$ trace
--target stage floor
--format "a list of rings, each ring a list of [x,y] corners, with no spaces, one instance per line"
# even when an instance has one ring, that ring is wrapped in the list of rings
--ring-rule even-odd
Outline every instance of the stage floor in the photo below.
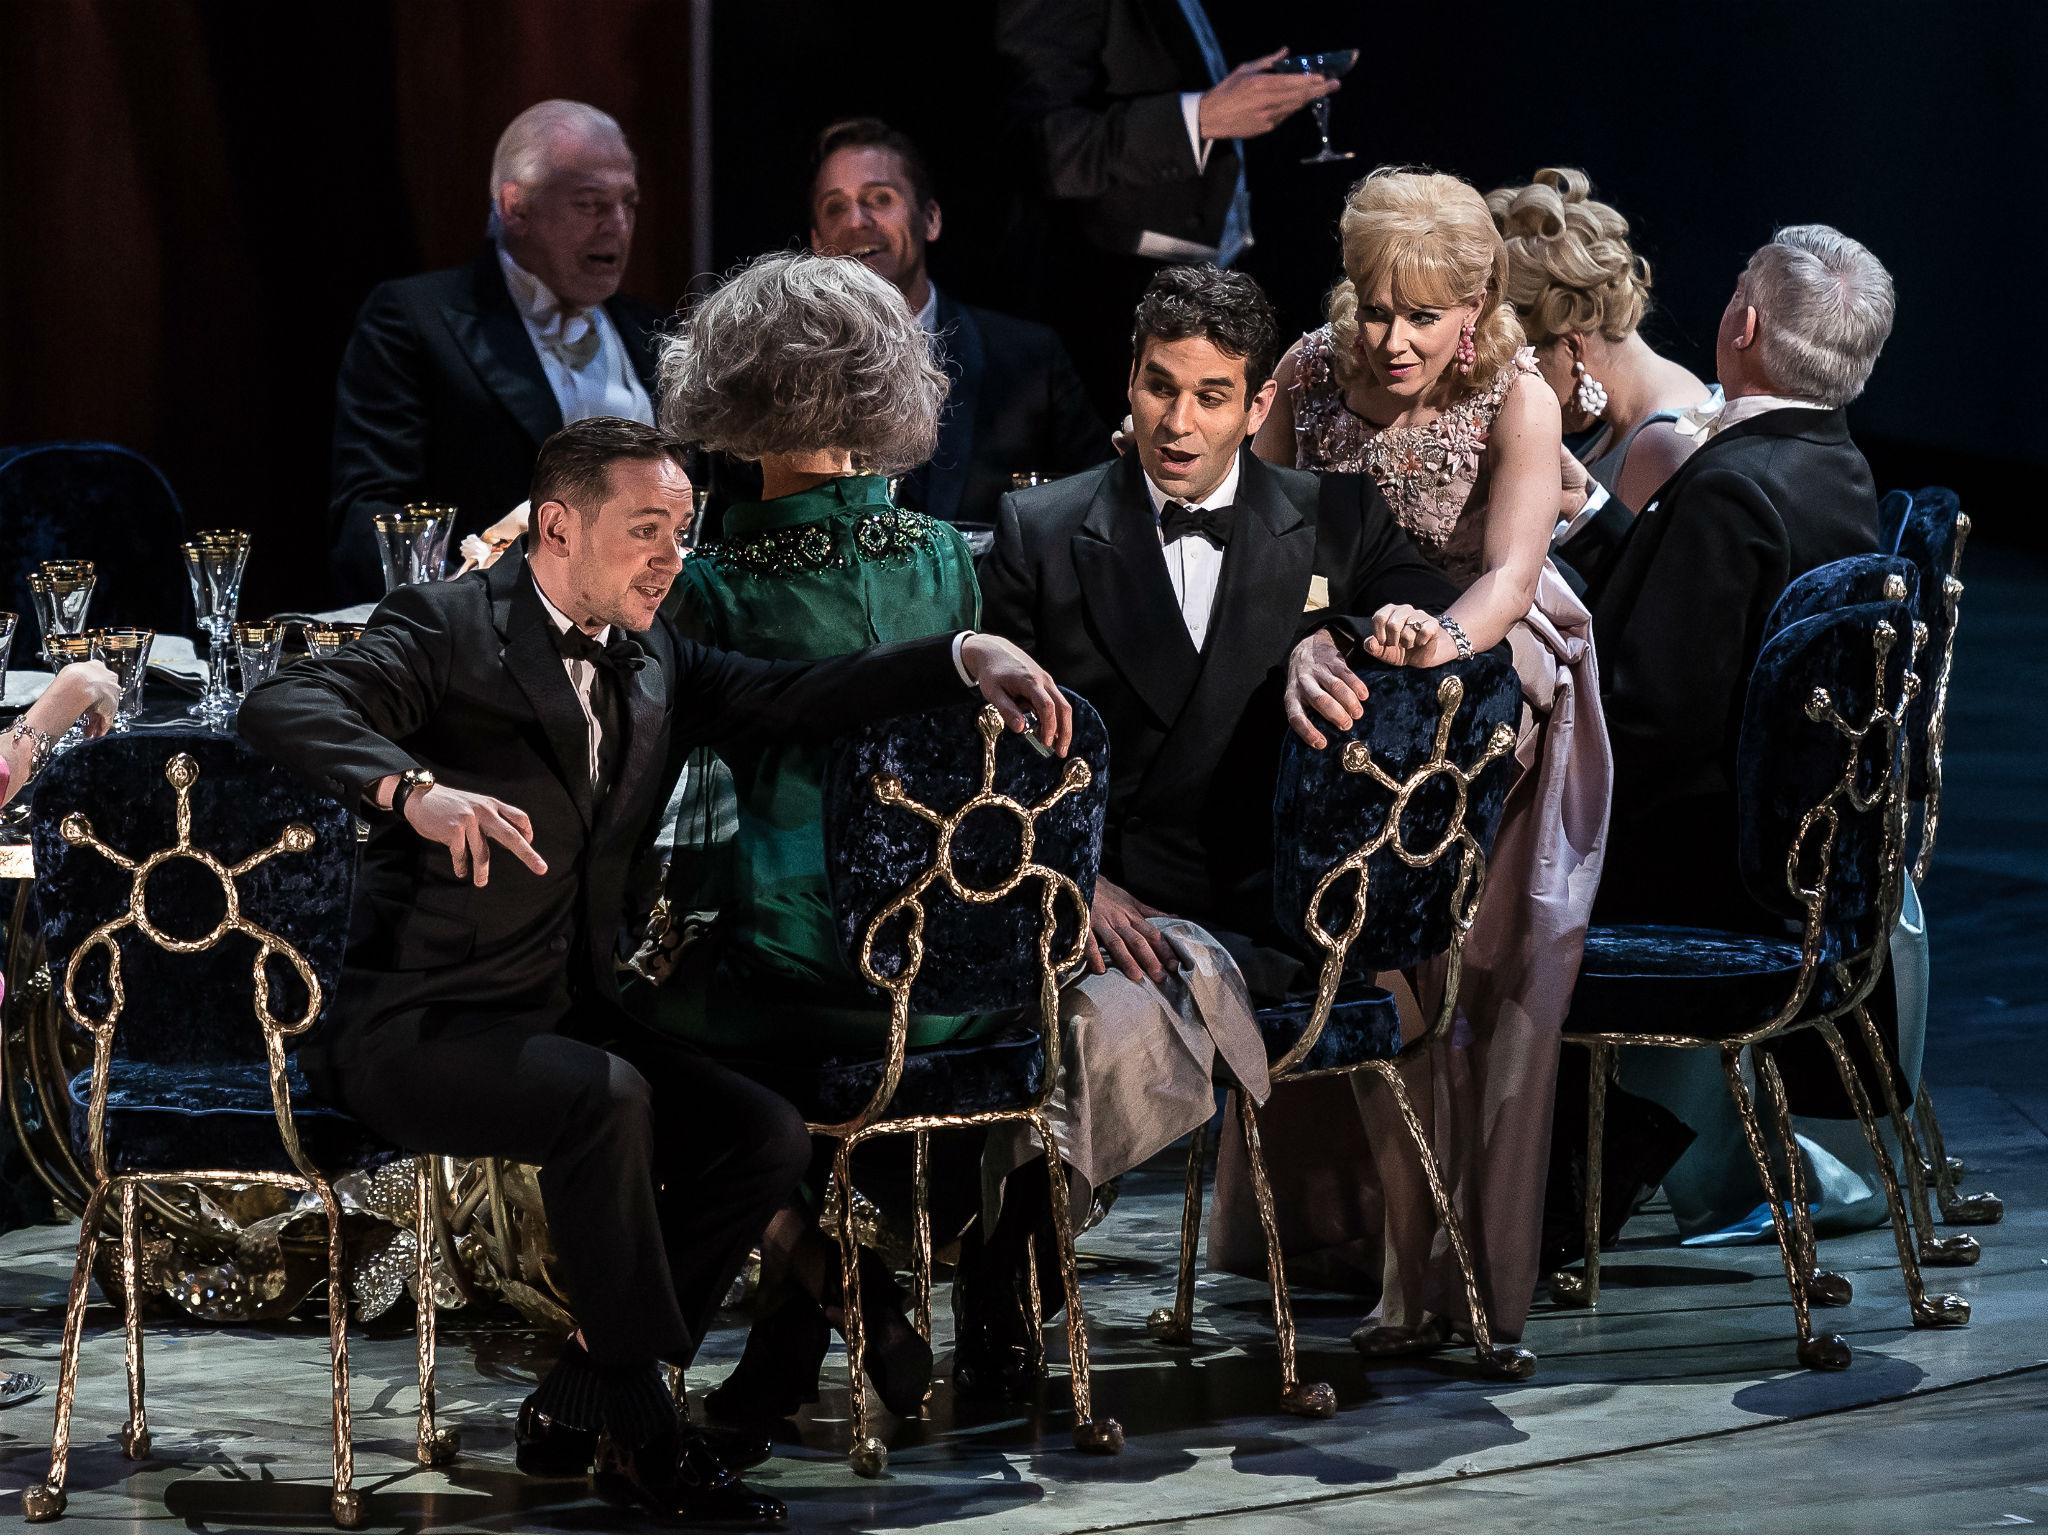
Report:
[[[1356,1302],[1299,1293],[1304,1376],[1331,1381],[1342,1405],[1332,1421],[1304,1422],[1271,1412],[1277,1377],[1263,1287],[1228,1277],[1202,1278],[1195,1349],[1170,1353],[1147,1340],[1142,1320],[1170,1291],[1180,1180],[1170,1156],[1133,1178],[1107,1224],[1083,1238],[1101,1409],[1124,1422],[1128,1448],[1112,1461],[1068,1449],[1069,1416],[1056,1381],[1037,1415],[959,1414],[942,1383],[923,1423],[895,1426],[888,1477],[862,1483],[844,1465],[844,1387],[834,1388],[758,1480],[790,1503],[792,1529],[1166,1530],[1959,1530],[2048,1522],[2048,998],[2041,936],[2048,911],[2048,778],[2033,659],[2048,653],[2042,563],[1971,550],[1940,849],[1924,896],[1933,948],[1934,1013],[1927,1053],[1951,1147],[2009,1206],[1976,1268],[1927,1271],[1930,1289],[1960,1291],[1975,1308],[1967,1330],[1911,1328],[1888,1230],[1823,1241],[1824,1262],[1855,1280],[1854,1303],[1816,1316],[1855,1347],[1851,1369],[1826,1376],[1796,1367],[1783,1277],[1773,1247],[1681,1250],[1655,1210],[1639,1217],[1605,1269],[1597,1314],[1538,1308],[1525,1341],[1542,1359],[1533,1383],[1480,1382],[1455,1352],[1427,1364],[1368,1370],[1346,1345]],[[325,1330],[155,1329],[147,1342],[154,1460],[128,1464],[114,1441],[125,1409],[119,1326],[112,1309],[95,1306],[85,1352],[66,1523],[81,1530],[321,1528],[326,1523]],[[410,1333],[358,1334],[354,1347],[358,1478],[373,1529],[468,1531],[616,1529],[620,1516],[569,1485],[529,1483],[511,1465],[511,1417],[541,1357],[532,1334],[511,1330],[442,1333],[441,1412],[463,1435],[463,1459],[444,1472],[421,1472],[407,1459],[414,1401]],[[52,1225],[0,1237],[0,1362],[52,1376],[72,1232]],[[46,1465],[51,1397],[0,1415],[0,1522]],[[736,1332],[716,1335],[694,1385],[709,1386],[737,1354]]]

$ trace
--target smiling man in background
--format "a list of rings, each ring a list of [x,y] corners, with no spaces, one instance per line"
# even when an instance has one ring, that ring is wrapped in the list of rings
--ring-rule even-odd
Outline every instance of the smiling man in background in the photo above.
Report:
[[[949,521],[991,524],[1013,473],[1032,472],[1053,479],[1105,461],[1110,455],[1108,428],[1094,411],[1068,353],[1053,331],[1040,325],[960,301],[930,281],[927,248],[940,237],[944,220],[924,156],[911,138],[876,118],[856,118],[832,124],[819,137],[809,189],[810,242],[817,254],[854,256],[897,288],[926,331],[937,337],[952,386],[932,461],[907,475],[897,490],[900,504]]]
[[[652,333],[662,318],[658,309],[617,293],[630,255],[639,197],[635,159],[616,120],[592,105],[551,99],[526,109],[500,135],[491,166],[489,238],[470,265],[383,283],[373,290],[359,314],[337,381],[330,515],[335,597],[358,602],[382,591],[372,519],[418,500],[457,506],[456,539],[494,523],[523,499],[541,442],[566,423],[604,414],[651,424]]]

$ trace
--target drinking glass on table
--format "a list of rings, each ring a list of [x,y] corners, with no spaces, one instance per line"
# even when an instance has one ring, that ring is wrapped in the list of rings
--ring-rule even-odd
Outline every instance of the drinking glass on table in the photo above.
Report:
[[[309,624],[303,629],[307,651],[310,656],[323,659],[335,655],[343,646],[363,634],[365,626],[358,624]]]
[[[0,611],[0,699],[4,699],[12,646],[18,624],[18,614]]]
[[[42,658],[55,669],[48,643],[52,636],[77,635],[84,629],[96,580],[94,562],[83,560],[54,560],[45,562],[27,578],[44,642]]]
[[[1273,72],[1319,75],[1332,80],[1342,79],[1356,63],[1360,51],[1354,48],[1288,56],[1273,66]],[[1339,162],[1356,158],[1352,151],[1337,152],[1332,148],[1329,134],[1330,100],[1325,96],[1316,99],[1311,105],[1321,139],[1320,152],[1302,159],[1303,164]]]
[[[453,525],[455,508],[414,503],[398,514],[379,514],[372,519],[387,593],[405,585],[441,580],[449,535]]]
[[[112,671],[121,688],[113,730],[124,731],[129,729],[142,708],[147,665],[155,636],[153,629],[132,627],[108,627],[92,631],[93,655]]]
[[[280,662],[285,626],[281,621],[237,622],[233,627],[233,640],[236,654],[240,697],[246,698],[248,691],[274,674]]]
[[[236,530],[205,530],[181,546],[197,615],[209,638],[208,678],[201,700],[186,713],[215,728],[224,728],[235,709],[235,698],[227,679],[229,632],[237,613],[241,585],[250,549],[250,534]]]

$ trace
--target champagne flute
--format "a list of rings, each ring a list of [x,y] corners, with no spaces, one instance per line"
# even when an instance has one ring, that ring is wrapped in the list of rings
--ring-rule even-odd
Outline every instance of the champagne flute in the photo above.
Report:
[[[240,589],[251,543],[250,534],[237,530],[204,530],[181,546],[197,614],[209,637],[208,676],[202,699],[186,713],[214,728],[224,728],[235,707],[235,698],[227,680],[229,631],[236,618]]]
[[[129,730],[142,707],[147,666],[155,635],[152,629],[122,626],[97,629],[91,632],[94,655],[112,671],[121,687],[113,729],[119,733]]]
[[[1273,72],[1319,75],[1332,80],[1342,79],[1356,63],[1360,51],[1354,48],[1288,56],[1273,67]],[[1302,158],[1302,164],[1343,162],[1355,158],[1355,152],[1333,150],[1329,132],[1330,102],[1327,95],[1314,100],[1311,104],[1321,140],[1320,152]]]

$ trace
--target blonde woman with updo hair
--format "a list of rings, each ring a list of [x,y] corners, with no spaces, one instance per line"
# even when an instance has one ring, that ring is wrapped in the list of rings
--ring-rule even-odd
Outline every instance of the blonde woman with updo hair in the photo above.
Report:
[[[1654,351],[1639,333],[1651,301],[1649,264],[1631,247],[1628,222],[1613,207],[1593,199],[1587,175],[1576,169],[1544,168],[1527,185],[1496,188],[1485,199],[1508,250],[1507,297],[1517,313],[1544,379],[1559,398],[1566,432],[1599,431],[1579,452],[1590,474],[1630,514],[1643,507],[1698,441],[1673,429],[1682,412],[1707,397],[1710,387],[1691,371]]]
[[[1612,767],[1599,701],[1589,614],[1547,559],[1555,525],[1584,503],[1585,476],[1562,446],[1561,412],[1508,301],[1509,257],[1482,196],[1459,177],[1381,168],[1353,187],[1339,223],[1344,276],[1329,295],[1327,324],[1299,339],[1280,364],[1278,397],[1254,445],[1262,457],[1305,469],[1369,474],[1412,539],[1463,591],[1441,615],[1392,606],[1373,616],[1381,643],[1406,648],[1410,665],[1430,666],[1507,644],[1526,698],[1513,785],[1492,855],[1483,902],[1465,946],[1458,1012],[1448,1036],[1405,1069],[1471,1243],[1479,1283],[1497,1335],[1518,1339],[1537,1283],[1552,1104],[1563,1018],[1574,986],[1604,848]],[[1296,1112],[1267,1116],[1287,1261],[1323,1282],[1380,1290],[1381,1301],[1352,1339],[1368,1357],[1410,1353],[1444,1346],[1471,1324],[1463,1285],[1401,1123],[1383,1086],[1337,1078],[1284,1086]],[[1262,1273],[1263,1252],[1242,1154],[1224,1153],[1210,1252],[1219,1267]],[[1330,722],[1346,725],[1374,706],[1325,634],[1302,642],[1290,664],[1322,689]],[[1425,1004],[1442,984],[1441,967],[1406,978]]]

